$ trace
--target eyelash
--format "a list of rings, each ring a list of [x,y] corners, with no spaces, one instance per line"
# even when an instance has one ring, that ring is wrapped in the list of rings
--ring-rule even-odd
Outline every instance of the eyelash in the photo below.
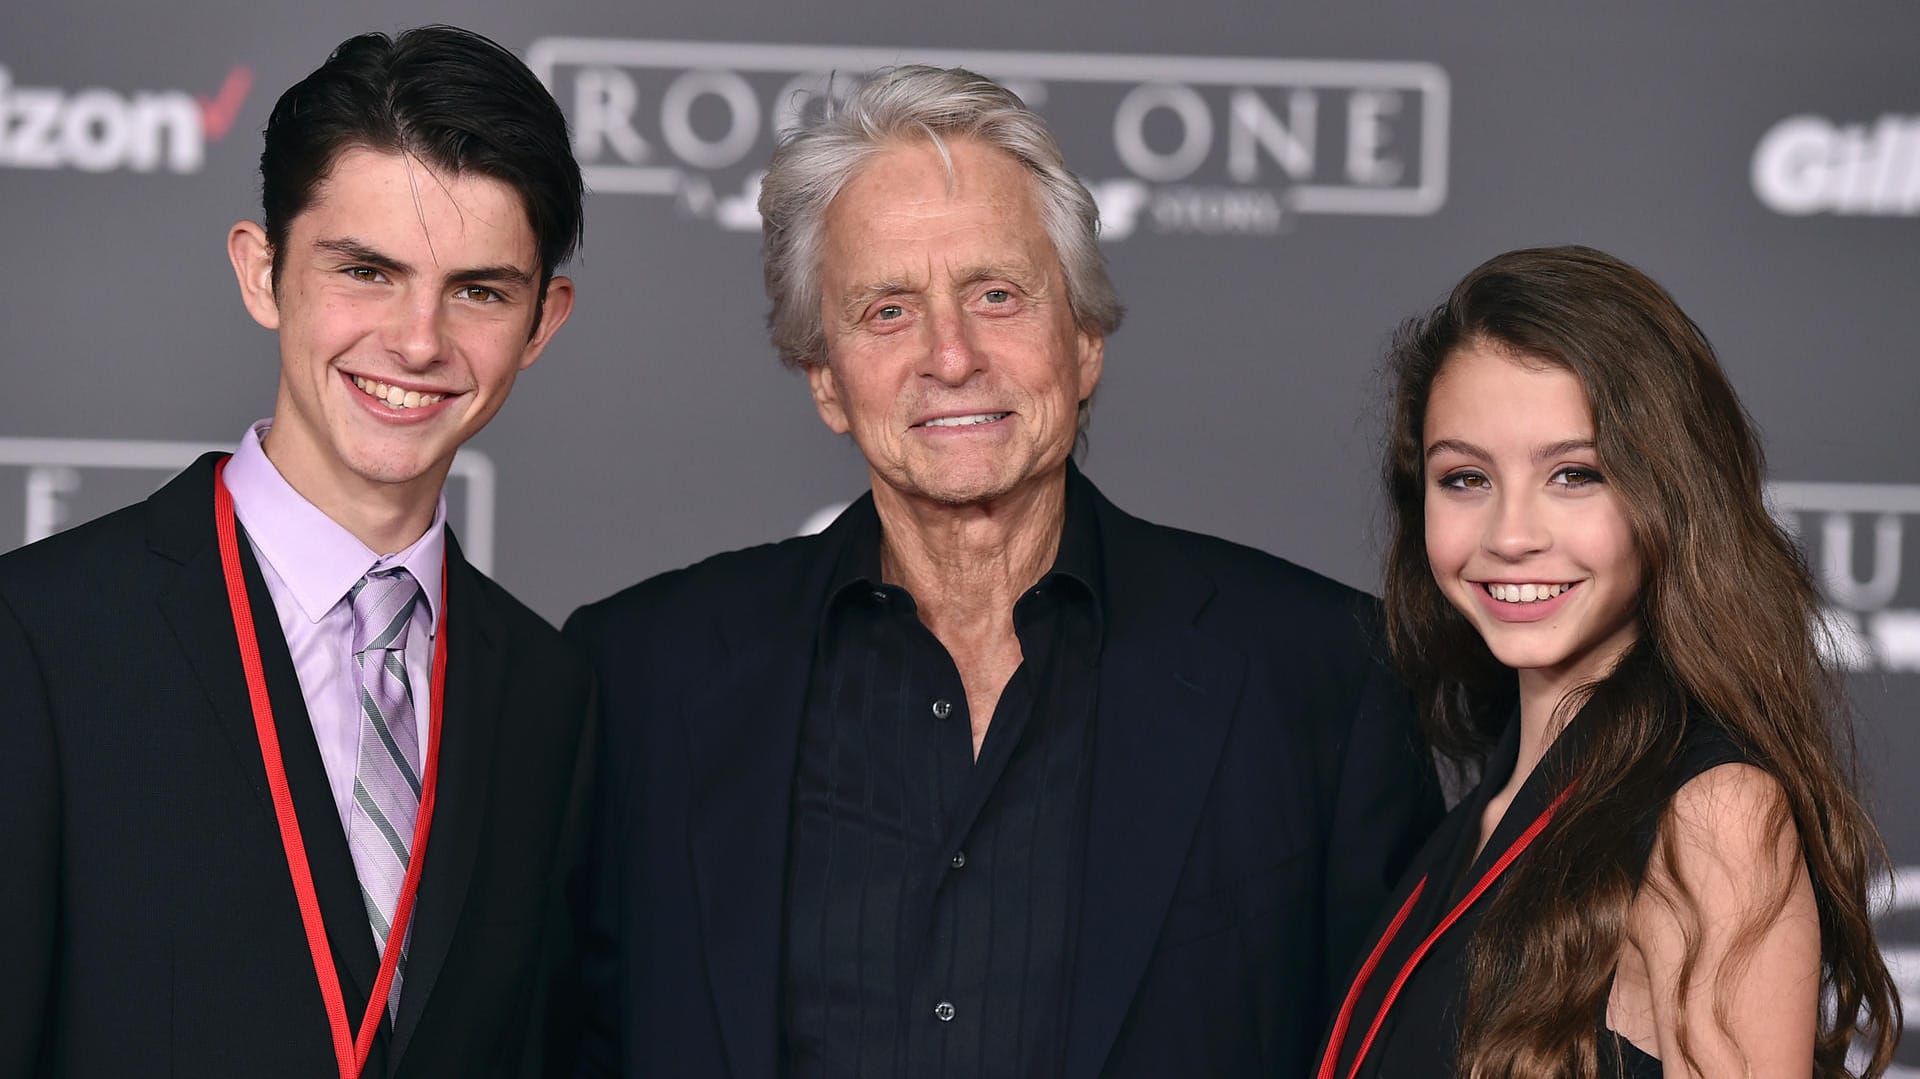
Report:
[[[997,295],[1001,297],[999,301],[994,301],[992,305],[997,306],[1001,304],[1011,303],[1013,299],[1013,293],[1007,289],[991,289],[982,294],[982,299]],[[905,310],[900,304],[887,304],[875,309],[874,317],[879,320],[886,321],[886,313],[892,311],[904,314]]]
[[[504,302],[509,298],[499,290],[489,286],[467,285],[456,290],[456,295],[471,293],[482,293],[485,295],[473,302],[487,304]],[[373,267],[363,266],[345,267],[342,272],[354,280],[365,283],[376,283],[384,277],[382,271]]]
[[[1605,477],[1596,469],[1584,466],[1567,466],[1554,470],[1548,482],[1576,490],[1606,482]],[[1453,472],[1439,478],[1435,483],[1440,487],[1455,490],[1478,490],[1491,485],[1486,476],[1478,470],[1466,469]],[[1481,480],[1481,486],[1469,487],[1466,482],[1469,478]],[[1574,474],[1583,478],[1578,482],[1573,482],[1571,478],[1561,483],[1561,478]]]

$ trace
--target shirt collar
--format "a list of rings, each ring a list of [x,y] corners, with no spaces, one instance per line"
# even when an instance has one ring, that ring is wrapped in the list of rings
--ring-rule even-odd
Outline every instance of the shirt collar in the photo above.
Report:
[[[384,556],[369,549],[359,539],[294,490],[267,456],[259,439],[271,428],[271,420],[261,420],[249,427],[222,475],[235,504],[235,513],[259,556],[273,567],[309,622],[316,624],[345,597],[359,578],[374,570],[404,567],[421,587],[436,635],[439,627],[445,536],[446,502],[442,492],[431,523],[422,537],[400,552]]]
[[[1105,592],[1103,549],[1091,484],[1070,463],[1067,470],[1066,501],[1062,533],[1054,564],[1032,591],[1039,591],[1063,581],[1079,585],[1093,603],[1096,627],[1104,624]],[[880,523],[871,495],[858,499],[846,510],[837,526],[844,526],[844,539],[837,555],[823,616],[847,593],[864,594],[881,589]]]
[[[1046,580],[1056,577],[1072,580],[1081,585],[1091,598],[1103,624],[1106,603],[1103,550],[1099,520],[1092,485],[1070,461],[1067,467],[1067,485],[1065,519],[1061,541],[1054,565]]]

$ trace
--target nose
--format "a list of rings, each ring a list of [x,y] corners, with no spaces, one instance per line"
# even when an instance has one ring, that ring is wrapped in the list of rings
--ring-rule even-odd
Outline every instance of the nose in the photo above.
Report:
[[[1551,535],[1537,500],[1525,492],[1503,491],[1495,499],[1483,543],[1490,553],[1504,560],[1517,561],[1544,551],[1551,546]]]
[[[925,323],[928,340],[922,364],[922,373],[950,386],[962,386],[984,367],[984,358],[973,339],[973,330],[958,302],[934,304]]]
[[[422,368],[430,366],[442,356],[444,343],[444,311],[438,297],[428,290],[409,290],[394,300],[387,322],[384,345],[389,352],[408,368]]]

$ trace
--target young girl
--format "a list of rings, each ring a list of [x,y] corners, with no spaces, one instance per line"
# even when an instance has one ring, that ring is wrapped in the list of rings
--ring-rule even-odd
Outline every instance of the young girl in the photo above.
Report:
[[[1704,336],[1654,281],[1593,249],[1569,247],[1508,252],[1472,271],[1436,311],[1403,327],[1393,352],[1394,414],[1384,470],[1395,522],[1384,583],[1391,646],[1413,689],[1433,747],[1456,764],[1480,764],[1480,780],[1417,858],[1336,1016],[1319,1077],[1842,1076],[1857,1038],[1872,1076],[1887,1068],[1900,1025],[1900,1007],[1871,931],[1866,891],[1880,843],[1852,788],[1846,730],[1819,653],[1816,594],[1799,553],[1762,504],[1762,455],[1746,416]]]

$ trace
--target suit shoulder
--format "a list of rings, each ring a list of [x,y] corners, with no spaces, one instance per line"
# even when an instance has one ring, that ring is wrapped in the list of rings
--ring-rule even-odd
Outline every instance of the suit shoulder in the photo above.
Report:
[[[1146,522],[1137,522],[1140,526],[1154,531],[1211,576],[1226,601],[1258,604],[1271,610],[1274,603],[1283,605],[1280,609],[1299,615],[1353,615],[1370,624],[1379,621],[1379,600],[1374,596],[1277,555],[1224,538]]]
[[[0,591],[10,595],[46,592],[71,596],[76,586],[92,593],[100,589],[103,577],[127,572],[145,548],[146,505],[134,504],[0,555]]]
[[[575,649],[548,620],[531,609],[495,580],[469,565],[479,590],[488,604],[505,625],[512,640],[516,663],[524,662],[550,670],[558,666],[571,678],[584,679],[589,676],[586,665]]]
[[[823,547],[818,537],[808,535],[716,554],[688,566],[656,574],[601,600],[580,607],[567,620],[565,631],[569,636],[635,632],[655,623],[676,624],[688,613],[703,610],[738,610],[741,604],[763,603],[770,588],[790,588],[817,559]]]

